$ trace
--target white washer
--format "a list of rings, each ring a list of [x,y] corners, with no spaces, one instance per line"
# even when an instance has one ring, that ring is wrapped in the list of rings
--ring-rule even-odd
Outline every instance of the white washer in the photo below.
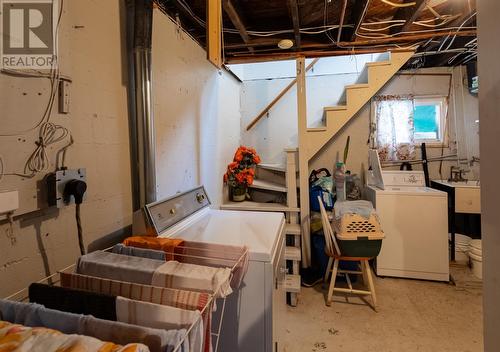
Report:
[[[425,186],[424,175],[422,171],[382,171],[384,189],[374,186],[366,186],[366,196],[373,204],[380,219],[383,230],[386,236],[382,243],[381,251],[376,260],[376,273],[380,276],[386,276],[443,281],[449,281],[448,219],[447,214],[447,194]]]
[[[159,236],[180,238],[191,241],[228,245],[245,246],[249,247],[249,267],[240,289],[230,295],[227,299],[218,351],[226,352],[252,352],[256,351],[271,352],[283,350],[281,340],[284,335],[283,321],[286,310],[286,294],[284,285],[286,268],[284,253],[285,245],[285,219],[282,213],[215,210],[209,207],[210,203],[202,186],[179,195],[146,206],[146,220]],[[140,224],[141,213],[134,218],[134,233],[145,233]],[[213,320],[214,326],[220,319],[216,315]]]

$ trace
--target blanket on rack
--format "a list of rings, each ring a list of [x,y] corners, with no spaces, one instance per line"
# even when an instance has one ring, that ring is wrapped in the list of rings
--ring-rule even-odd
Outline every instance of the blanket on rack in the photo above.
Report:
[[[82,256],[78,259],[76,271],[78,274],[106,278],[115,280],[133,282],[141,284],[210,293],[218,297],[225,297],[232,292],[230,284],[231,274],[231,269],[224,267],[212,267],[172,261],[165,262],[146,258],[123,255],[101,251],[98,251]]]
[[[7,322],[0,320],[0,352],[20,351],[47,352],[63,351],[68,352],[150,352],[149,348],[144,345],[135,343],[122,346],[109,342],[104,342],[92,337],[72,334],[68,335],[52,329],[40,327],[33,328]]]
[[[44,327],[57,330],[66,334],[77,334],[90,336],[103,341],[111,341],[117,344],[124,345],[131,343],[141,343],[149,347],[151,352],[172,352],[179,344],[183,344],[180,352],[190,352],[189,341],[185,337],[187,332],[185,329],[173,330],[166,330],[150,328],[123,323],[110,321],[96,318],[92,316],[63,312],[56,310],[46,308],[39,304],[14,302],[0,299],[0,320],[32,327]]]
[[[186,263],[181,263],[177,261],[168,261],[156,269],[152,278],[152,285],[156,286],[176,288],[186,290],[192,290],[202,292],[208,292],[213,294],[217,297],[225,297],[233,292],[230,285],[231,269],[227,268],[217,268]]]
[[[175,307],[190,310],[197,310],[202,312],[203,324],[205,331],[205,344],[204,351],[209,352],[211,349],[211,326],[213,301],[211,295],[205,293],[145,285],[82,275],[74,273],[69,273],[61,272],[60,275],[62,287],[77,289],[123,297],[140,301],[153,303]]]
[[[127,246],[120,243],[112,247],[111,252],[113,253],[132,256],[140,257],[158,260],[166,261],[167,256],[165,252],[163,251],[151,249],[146,249],[135,247]]]
[[[126,323],[150,327],[151,328],[164,329],[168,330],[181,328],[188,329],[188,336],[190,348],[190,352],[199,352],[203,351],[204,339],[203,321],[199,311],[190,311],[168,306],[159,305],[151,303],[132,300],[122,297],[118,297],[116,304],[118,320]]]

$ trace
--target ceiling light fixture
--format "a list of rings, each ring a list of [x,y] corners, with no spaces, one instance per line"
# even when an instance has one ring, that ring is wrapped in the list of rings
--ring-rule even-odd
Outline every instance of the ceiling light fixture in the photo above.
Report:
[[[294,43],[292,40],[288,39],[283,39],[278,42],[278,47],[281,49],[289,49],[293,47]]]

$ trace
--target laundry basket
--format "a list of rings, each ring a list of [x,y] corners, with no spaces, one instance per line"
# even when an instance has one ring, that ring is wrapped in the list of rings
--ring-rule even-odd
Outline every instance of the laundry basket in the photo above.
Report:
[[[333,225],[336,235],[342,256],[357,257],[375,257],[379,254],[382,244],[382,240],[385,236],[377,216],[373,211],[369,218],[356,214],[345,214],[339,219],[334,218]]]

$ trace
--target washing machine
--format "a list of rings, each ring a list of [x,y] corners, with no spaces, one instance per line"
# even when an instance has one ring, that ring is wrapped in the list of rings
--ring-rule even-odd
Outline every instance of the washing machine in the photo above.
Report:
[[[384,276],[441,281],[449,281],[449,259],[447,197],[446,193],[425,186],[425,179],[423,171],[381,171],[381,180],[367,186],[365,190],[366,198],[372,202],[378,214],[385,236],[380,253],[375,262],[376,275]]]

